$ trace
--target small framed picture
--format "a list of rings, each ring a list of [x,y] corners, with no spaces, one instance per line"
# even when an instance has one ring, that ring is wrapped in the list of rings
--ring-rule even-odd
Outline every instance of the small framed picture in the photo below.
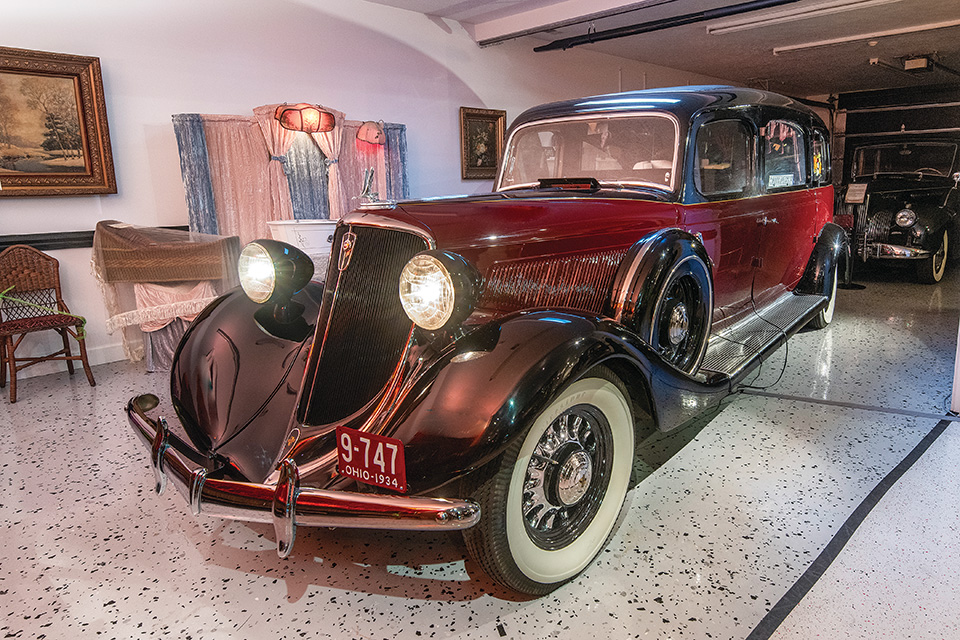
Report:
[[[117,193],[99,59],[91,57],[0,47],[0,196],[57,196]]]
[[[506,111],[498,110],[460,107],[461,160],[461,176],[463,180],[476,179],[494,179],[503,154],[506,117]]]

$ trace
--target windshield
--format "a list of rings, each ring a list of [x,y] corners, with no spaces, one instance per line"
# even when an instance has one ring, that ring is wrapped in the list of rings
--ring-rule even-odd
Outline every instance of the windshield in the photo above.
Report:
[[[608,117],[585,117],[534,123],[517,129],[510,137],[497,190],[503,190],[535,187],[540,179],[563,178],[594,178],[602,184],[646,186],[673,191],[678,159],[678,126],[673,118],[665,114],[645,114]]]
[[[914,174],[920,172],[927,175],[950,176],[956,153],[956,145],[951,143],[909,142],[909,143],[875,145],[858,148],[855,155],[853,169],[853,177],[867,176],[879,174]]]

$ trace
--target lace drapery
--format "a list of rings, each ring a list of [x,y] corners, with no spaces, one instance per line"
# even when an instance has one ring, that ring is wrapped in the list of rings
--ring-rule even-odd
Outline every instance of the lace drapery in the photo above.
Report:
[[[121,330],[125,355],[132,361],[144,358],[144,331],[155,331],[177,317],[191,319],[217,296],[238,285],[237,264],[240,248],[238,239],[161,228],[139,227],[116,221],[102,221],[97,224],[93,242],[92,270],[100,286],[108,316],[106,326],[108,333]]]

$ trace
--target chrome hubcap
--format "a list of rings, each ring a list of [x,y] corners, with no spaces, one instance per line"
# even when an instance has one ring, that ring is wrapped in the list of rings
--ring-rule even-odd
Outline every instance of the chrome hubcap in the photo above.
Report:
[[[527,530],[533,542],[545,550],[562,548],[574,541],[593,519],[609,478],[611,462],[607,444],[611,438],[609,425],[604,416],[588,405],[578,405],[559,416],[547,427],[532,453],[525,472],[521,509]]]
[[[567,506],[575,505],[584,497],[589,487],[592,474],[592,462],[590,456],[584,451],[578,450],[568,457],[560,469],[557,490],[560,501]]]
[[[689,331],[689,320],[686,307],[683,303],[678,303],[673,308],[670,314],[668,325],[668,338],[671,344],[675,346],[684,341],[688,335]]]

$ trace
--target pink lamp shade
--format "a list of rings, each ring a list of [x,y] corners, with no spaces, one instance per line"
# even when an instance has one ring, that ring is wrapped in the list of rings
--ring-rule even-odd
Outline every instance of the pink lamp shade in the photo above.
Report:
[[[310,133],[328,132],[335,128],[335,118],[333,114],[314,105],[305,103],[300,103],[295,105],[283,104],[277,107],[275,118],[285,129]]]
[[[381,145],[385,143],[385,135],[382,124],[374,121],[366,121],[362,123],[357,132],[357,139],[364,142]]]

